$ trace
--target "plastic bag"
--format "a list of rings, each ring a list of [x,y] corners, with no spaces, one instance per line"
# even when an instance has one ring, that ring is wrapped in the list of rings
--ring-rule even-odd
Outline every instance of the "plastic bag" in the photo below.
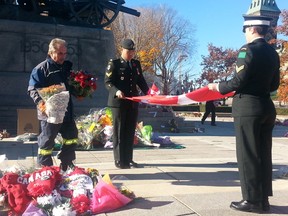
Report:
[[[144,139],[148,141],[151,141],[152,131],[152,126],[150,125],[145,125],[141,130],[141,134]]]
[[[92,206],[91,209],[94,214],[103,213],[111,211],[119,208],[124,206],[129,203],[131,199],[125,196],[118,191],[113,185],[105,183],[102,179],[99,179],[99,181],[96,186],[93,192],[92,202]]]

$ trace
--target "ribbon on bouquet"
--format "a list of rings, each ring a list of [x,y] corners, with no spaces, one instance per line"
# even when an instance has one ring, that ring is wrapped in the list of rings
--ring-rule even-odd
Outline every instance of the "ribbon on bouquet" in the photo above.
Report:
[[[151,95],[141,96],[131,97],[127,97],[125,98],[133,101],[145,103],[153,105],[172,106],[180,106],[192,104],[211,100],[218,100],[223,98],[230,97],[234,95],[234,91],[223,95],[217,91],[213,91],[209,90],[207,86],[206,86],[191,92],[179,95]]]

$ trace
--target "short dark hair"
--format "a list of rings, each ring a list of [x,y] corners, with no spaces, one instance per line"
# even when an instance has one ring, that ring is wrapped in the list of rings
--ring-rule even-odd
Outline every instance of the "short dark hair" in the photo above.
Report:
[[[269,27],[267,26],[253,26],[258,34],[264,36],[268,33],[268,31]]]
[[[245,33],[246,29],[246,28],[253,27],[259,35],[265,36],[268,32],[269,28],[268,26],[243,26],[243,33]]]

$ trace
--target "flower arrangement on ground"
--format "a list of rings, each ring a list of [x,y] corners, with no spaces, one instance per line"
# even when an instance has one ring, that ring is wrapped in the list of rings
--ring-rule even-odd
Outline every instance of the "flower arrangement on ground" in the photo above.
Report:
[[[44,167],[40,169],[29,172],[23,170],[15,169],[0,170],[3,175],[0,179],[0,207],[1,211],[5,206],[5,215],[26,216],[84,216],[113,211],[127,204],[135,198],[134,193],[128,189],[118,188],[112,183],[108,174],[106,174],[102,177],[96,168],[89,168],[87,169],[75,166],[73,169],[69,169],[64,173],[60,171],[59,167],[52,166],[50,167]]]
[[[81,97],[79,98],[86,97],[92,97],[92,93],[96,90],[97,86],[96,85],[96,78],[90,74],[82,70],[78,71],[72,71],[70,76],[69,79],[69,85],[73,86],[72,87],[71,93],[76,97]]]
[[[102,148],[109,149],[113,149],[113,126],[112,111],[110,107],[106,107],[102,109],[91,109],[88,115],[82,115],[75,119],[78,132],[78,141],[77,150],[88,150]],[[153,132],[153,129],[151,125],[143,125],[143,122],[139,122],[136,127],[134,139],[134,147],[140,147],[173,148],[185,148],[181,145],[179,145],[172,142],[169,136],[160,136],[160,134],[156,132]],[[63,142],[62,136],[59,133],[55,140],[55,144],[54,149],[60,149]],[[170,121],[166,124],[171,132],[171,126]]]
[[[112,137],[112,132],[108,134],[107,133],[107,132],[112,130],[112,112],[110,108],[107,107],[100,110],[91,110],[89,114],[89,115],[84,116],[80,116],[80,117],[76,119],[76,123],[78,130],[78,134],[79,142],[80,146],[79,147],[83,149],[92,149],[100,146],[103,147]]]

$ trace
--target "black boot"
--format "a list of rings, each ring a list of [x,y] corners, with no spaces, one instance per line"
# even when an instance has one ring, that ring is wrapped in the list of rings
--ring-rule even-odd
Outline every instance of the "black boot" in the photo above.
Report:
[[[262,204],[262,210],[265,211],[269,211],[270,209],[270,204],[268,198],[264,198],[266,199],[263,199]]]
[[[69,169],[73,170],[75,166],[73,163],[74,162],[70,162],[66,163],[68,162],[64,163],[62,162],[60,165],[60,169],[64,172],[65,172]]]
[[[61,163],[60,166],[60,170],[65,172],[66,170],[67,172],[68,165],[66,164]]]

